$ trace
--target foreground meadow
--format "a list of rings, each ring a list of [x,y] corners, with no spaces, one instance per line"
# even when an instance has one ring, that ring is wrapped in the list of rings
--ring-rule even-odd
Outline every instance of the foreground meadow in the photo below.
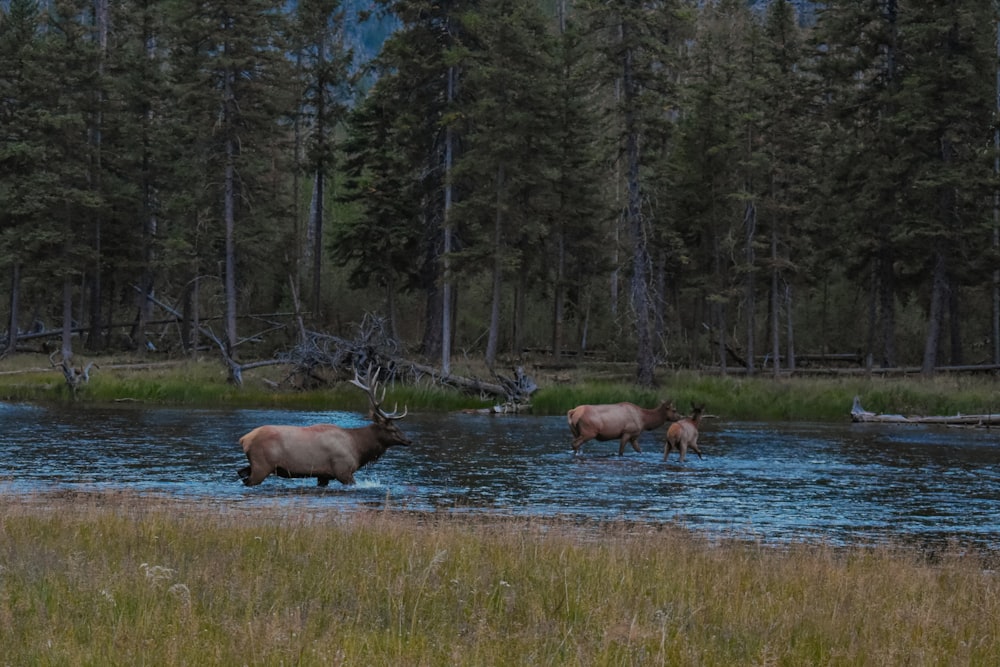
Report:
[[[343,513],[238,505],[203,505],[131,494],[63,495],[0,498],[0,664],[67,665],[217,664],[222,665],[615,665],[636,664],[695,665],[775,664],[890,665],[1000,665],[1000,590],[994,554],[965,552],[957,545],[936,553],[886,546],[773,545],[713,540],[669,526],[627,523],[599,524],[364,511]]]

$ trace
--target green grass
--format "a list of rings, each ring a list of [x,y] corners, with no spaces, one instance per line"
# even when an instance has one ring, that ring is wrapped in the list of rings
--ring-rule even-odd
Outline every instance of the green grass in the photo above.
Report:
[[[712,540],[670,527],[623,523],[584,525],[557,521],[413,515],[391,511],[342,514],[312,509],[203,506],[130,495],[89,496],[4,498],[0,511],[0,622],[5,664],[433,665],[804,664],[1000,664],[1000,581],[984,557],[954,549],[931,560],[898,546],[835,548],[825,545],[790,544],[782,547]]]
[[[606,383],[583,381],[576,384],[542,387],[533,398],[533,411],[543,414],[560,414],[579,404],[628,401],[650,408],[665,398],[672,399],[679,411],[688,412],[693,403],[704,403],[708,413],[736,420],[760,420],[764,421],[801,420],[817,421],[846,419],[855,396],[860,396],[864,407],[870,411],[908,414],[943,415],[1000,412],[1000,397],[996,390],[996,380],[991,377],[940,376],[931,379],[913,378],[802,378],[776,379],[764,376],[753,378],[734,376],[703,375],[695,372],[680,371],[660,376],[660,387],[654,391],[622,383]]]
[[[629,401],[650,408],[664,398],[673,399],[678,409],[686,413],[693,403],[704,403],[709,414],[733,420],[846,420],[855,395],[861,397],[864,408],[877,412],[925,415],[943,415],[1000,412],[1000,400],[994,376],[941,375],[928,379],[917,377],[842,376],[782,378],[708,375],[690,371],[660,371],[656,389],[641,388],[609,372],[605,365],[592,367],[582,365],[566,373],[527,368],[539,385],[531,404],[533,414],[558,415],[579,404]],[[163,405],[176,405],[367,410],[366,396],[347,382],[320,389],[306,390],[276,389],[287,370],[280,367],[257,368],[244,374],[244,387],[228,385],[225,368],[216,361],[182,361],[134,370],[117,360],[100,360],[90,382],[72,397],[59,371],[38,366],[37,360],[17,357],[0,362],[0,400],[45,402],[54,401],[110,402],[124,400]],[[395,405],[415,411],[449,411],[484,408],[494,404],[490,397],[473,396],[423,381],[414,385],[390,385],[384,404],[387,409]],[[455,373],[490,378],[483,367],[455,368]]]

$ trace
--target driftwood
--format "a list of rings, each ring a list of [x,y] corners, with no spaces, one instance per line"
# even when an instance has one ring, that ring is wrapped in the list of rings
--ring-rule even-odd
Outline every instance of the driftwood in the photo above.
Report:
[[[90,362],[84,367],[74,367],[68,359],[64,358],[58,363],[55,360],[56,353],[52,353],[49,358],[52,367],[58,367],[63,373],[65,380],[73,398],[76,399],[77,393],[81,386],[89,383],[90,375],[91,368],[100,368],[94,362]]]
[[[293,348],[279,355],[280,360],[290,365],[292,369],[285,381],[300,386],[304,384],[321,385],[336,379],[350,378],[355,369],[372,365],[383,369],[385,382],[400,380],[412,382],[427,381],[482,396],[489,396],[503,403],[489,410],[493,412],[516,412],[524,409],[538,385],[519,368],[514,369],[511,378],[495,373],[492,381],[450,374],[444,375],[434,367],[404,358],[402,347],[391,332],[387,320],[367,313],[357,328],[355,337],[350,339],[308,330],[300,325],[300,342]]]
[[[852,422],[903,423],[982,427],[1000,426],[1000,414],[980,414],[945,416],[906,416],[898,414],[884,414],[867,411],[861,406],[859,397],[855,396],[851,412]]]

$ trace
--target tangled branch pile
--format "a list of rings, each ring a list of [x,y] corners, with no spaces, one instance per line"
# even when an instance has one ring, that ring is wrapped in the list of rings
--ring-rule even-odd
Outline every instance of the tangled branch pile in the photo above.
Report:
[[[425,382],[447,386],[502,401],[494,410],[508,412],[523,409],[538,385],[519,368],[514,369],[512,378],[493,372],[493,382],[450,374],[444,375],[431,366],[406,359],[402,355],[402,347],[391,331],[387,319],[367,313],[357,328],[357,334],[352,340],[324,333],[300,329],[300,343],[279,355],[279,360],[290,365],[293,369],[285,381],[299,388],[321,386],[333,381],[349,379],[357,368],[377,367],[383,369],[382,381],[414,383]]]

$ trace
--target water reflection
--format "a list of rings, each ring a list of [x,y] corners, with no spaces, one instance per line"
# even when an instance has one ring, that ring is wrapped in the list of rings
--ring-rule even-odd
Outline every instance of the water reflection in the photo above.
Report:
[[[643,452],[617,456],[617,443],[586,443],[579,458],[572,456],[564,417],[497,417],[456,414],[410,414],[403,424],[415,445],[391,450],[377,464],[358,472],[356,487],[315,488],[313,480],[283,480],[271,477],[260,487],[244,488],[234,471],[246,462],[236,440],[251,428],[266,423],[364,425],[364,414],[284,411],[60,407],[0,404],[2,427],[0,493],[29,493],[70,487],[103,490],[127,489],[246,504],[294,502],[296,507],[392,507],[412,509],[677,522],[698,530],[731,533],[767,540],[817,538],[839,542],[899,537],[968,539],[1000,547],[1000,474],[996,431],[914,425],[706,422],[700,442],[706,458],[690,457],[684,465],[662,461],[662,432],[643,435]]]

